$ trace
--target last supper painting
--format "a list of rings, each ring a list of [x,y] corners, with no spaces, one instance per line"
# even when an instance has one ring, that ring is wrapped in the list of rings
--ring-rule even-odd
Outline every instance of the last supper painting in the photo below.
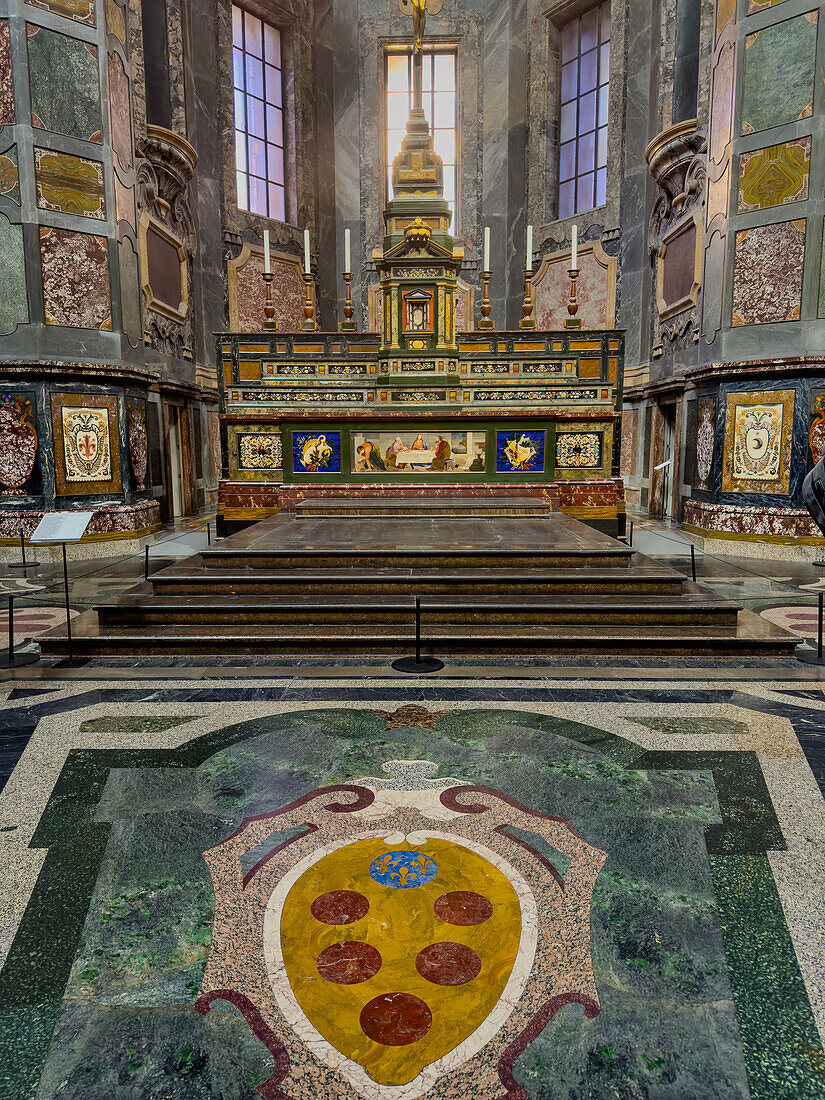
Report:
[[[368,433],[352,433],[352,470],[357,473],[484,473],[486,464],[486,431],[419,431],[383,431]]]

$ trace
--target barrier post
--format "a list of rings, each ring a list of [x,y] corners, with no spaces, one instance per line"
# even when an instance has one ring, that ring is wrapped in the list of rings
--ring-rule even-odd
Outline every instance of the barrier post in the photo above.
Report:
[[[696,582],[697,578],[696,571],[695,548],[694,544],[690,543],[691,559],[692,578],[694,583]]]
[[[421,629],[420,625],[421,613],[421,597],[415,596],[415,657],[402,658],[392,662],[392,666],[394,670],[410,673],[427,673],[439,670],[444,667],[444,663],[436,658],[426,657],[422,659],[421,654]]]

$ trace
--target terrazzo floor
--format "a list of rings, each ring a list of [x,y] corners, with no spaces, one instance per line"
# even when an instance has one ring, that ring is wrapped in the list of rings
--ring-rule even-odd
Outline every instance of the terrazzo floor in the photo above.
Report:
[[[789,664],[756,668],[681,663],[463,662],[425,679],[395,675],[380,662],[168,663],[97,661],[81,667],[23,668],[2,683],[0,963],[0,1097],[84,1100],[298,1098],[675,1098],[825,1099],[825,812],[825,682],[819,669]]]

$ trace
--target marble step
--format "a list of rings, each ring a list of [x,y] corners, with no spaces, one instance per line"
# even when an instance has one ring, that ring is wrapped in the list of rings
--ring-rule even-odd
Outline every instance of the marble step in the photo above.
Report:
[[[685,576],[667,567],[653,564],[613,569],[491,569],[477,570],[371,569],[365,572],[353,569],[291,570],[268,571],[263,569],[225,570],[192,568],[191,559],[181,565],[170,567],[150,577],[154,592],[164,595],[241,594],[247,595],[322,594],[326,596],[351,595],[488,595],[503,599],[515,595],[592,595],[601,594],[680,595]]]
[[[544,516],[553,511],[552,506],[536,497],[509,495],[486,497],[466,495],[450,497],[449,496],[421,496],[325,498],[310,498],[298,503],[294,511],[297,517],[317,516],[348,518],[367,516],[445,516],[452,517],[497,515],[512,516]]]
[[[648,656],[791,658],[798,639],[751,612],[741,611],[733,629],[698,626],[621,626],[608,622],[564,627],[527,625],[515,629],[513,625],[429,624],[422,632],[422,652],[443,657],[472,655],[615,656]],[[101,627],[97,613],[92,610],[77,617],[72,624],[74,655],[84,657],[95,655],[238,655],[331,656],[346,654],[385,654],[389,656],[409,653],[415,642],[413,625],[353,625],[337,632],[326,626],[244,624],[240,631],[237,625],[174,625],[154,630],[123,626]],[[44,654],[51,656],[68,653],[64,625],[38,638]]]
[[[741,605],[693,590],[676,597],[649,596],[601,597],[564,596],[515,599],[508,597],[431,597],[422,601],[422,623],[520,624],[577,624],[609,621],[615,625],[691,625],[733,628]],[[321,600],[312,596],[258,596],[251,600],[241,596],[151,596],[149,586],[143,585],[131,592],[112,598],[96,607],[101,623],[107,626],[129,623],[143,627],[149,624],[306,623],[346,626],[374,623],[409,623],[414,615],[414,600],[388,597],[339,597]]]
[[[330,549],[321,547],[297,549],[268,547],[264,549],[214,548],[200,552],[200,563],[207,568],[248,568],[263,569],[296,568],[329,569],[345,565],[355,569],[372,569],[384,567],[431,569],[452,568],[501,569],[589,567],[593,569],[629,566],[635,552],[630,548],[616,542],[615,546],[594,549],[554,548],[514,548],[506,546],[480,549],[450,548],[371,547]]]

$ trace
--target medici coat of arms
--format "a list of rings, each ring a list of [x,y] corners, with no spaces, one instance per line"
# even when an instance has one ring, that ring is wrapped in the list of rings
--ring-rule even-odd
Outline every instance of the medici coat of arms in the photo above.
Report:
[[[607,856],[580,836],[570,821],[531,810],[498,790],[453,779],[433,779],[437,766],[425,761],[393,761],[383,766],[390,778],[367,778],[318,789],[273,812],[245,820],[234,834],[204,853],[213,879],[216,902],[212,945],[196,1008],[205,1014],[217,999],[234,1004],[275,1059],[276,1071],[258,1090],[265,1098],[364,1097],[373,1100],[413,1100],[418,1097],[526,1098],[513,1075],[513,1063],[564,1004],[579,1003],[590,1018],[600,1011],[590,951],[590,909],[595,882]]]

